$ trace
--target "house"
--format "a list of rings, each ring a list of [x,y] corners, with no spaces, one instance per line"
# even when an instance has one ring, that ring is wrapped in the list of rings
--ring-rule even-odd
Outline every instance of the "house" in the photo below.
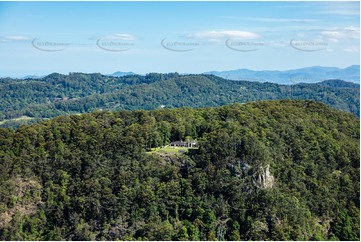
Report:
[[[192,140],[188,142],[186,141],[177,141],[171,142],[169,146],[172,147],[184,147],[191,148],[198,147],[198,143],[196,141]]]

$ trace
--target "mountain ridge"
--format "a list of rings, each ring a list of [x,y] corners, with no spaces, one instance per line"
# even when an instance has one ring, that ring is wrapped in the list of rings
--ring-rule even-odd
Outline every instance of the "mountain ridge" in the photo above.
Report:
[[[270,82],[280,84],[285,84],[287,85],[301,83],[316,83],[324,80],[331,79],[340,79],[356,83],[360,83],[360,65],[353,65],[343,68],[333,67],[329,67],[315,66],[289,70],[284,71],[274,70],[261,70],[257,71],[248,69],[240,69],[225,71],[211,71],[203,73],[205,74],[211,74],[228,79],[237,80],[244,80],[264,82]]]
[[[32,122],[39,119],[50,118],[61,115],[91,112],[98,109],[115,110],[133,110],[140,109],[151,110],[163,107],[174,108],[187,106],[192,107],[214,107],[238,102],[243,103],[260,100],[293,99],[307,99],[322,102],[340,110],[348,111],[359,117],[359,99],[360,89],[359,85],[351,85],[339,80],[318,84],[307,84],[281,85],[273,83],[266,83],[228,80],[212,75],[181,75],[177,73],[162,74],[158,73],[150,73],[144,76],[134,75],[119,77],[105,76],[99,73],[88,74],[82,73],[71,73],[67,75],[53,73],[41,79],[28,79],[24,80],[18,79],[0,78],[0,126],[10,127],[16,119],[17,128],[21,122]]]
[[[104,74],[107,76],[120,77],[128,75],[136,75],[136,73],[132,72],[127,72],[117,71],[111,74]]]

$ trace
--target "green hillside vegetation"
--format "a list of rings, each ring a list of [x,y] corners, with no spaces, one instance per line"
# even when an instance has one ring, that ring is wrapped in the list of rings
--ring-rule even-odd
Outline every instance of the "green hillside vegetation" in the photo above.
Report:
[[[164,106],[168,108],[189,107],[215,107],[235,103],[243,103],[259,100],[295,99],[320,101],[337,109],[353,113],[359,117],[360,103],[360,92],[359,85],[349,83],[338,80],[334,80],[318,84],[281,85],[269,83],[262,83],[243,81],[233,81],[210,75],[180,75],[176,73],[164,74],[152,73],[144,76],[136,75],[121,77],[112,77],[95,74],[72,73],[65,75],[55,73],[40,79],[28,79],[24,80],[7,78],[0,78],[0,121],[7,120],[0,126],[16,128],[27,122],[37,122],[45,118],[50,118],[62,115],[81,113],[88,113],[99,109],[115,111],[124,110],[154,110]],[[33,119],[27,121],[15,119],[25,116]]]
[[[235,104],[214,108],[187,108],[146,111],[95,112],[91,114],[64,116],[27,126],[22,126],[15,131],[10,129],[0,129],[0,240],[355,240],[360,241],[360,189],[359,185],[360,145],[359,119],[355,115],[334,109],[326,105],[312,101],[283,101],[262,101],[245,104]],[[188,101],[197,105],[199,99],[210,105],[214,105],[214,99],[209,98],[216,87],[220,96],[229,92],[226,80],[203,76],[198,84],[187,85],[189,79],[185,77],[145,84],[143,89],[133,90],[129,95],[135,97],[133,105],[144,105],[131,93],[144,94],[143,98],[152,99],[151,92],[163,95],[165,100],[172,96],[184,97],[182,93],[192,93]],[[150,153],[146,150],[166,145],[173,141],[184,140],[189,136],[198,141],[199,148],[183,153],[169,154],[158,152]],[[271,84],[253,84],[281,90],[287,88]],[[183,92],[164,93],[157,88],[166,87]],[[265,90],[251,95],[263,95]],[[193,93],[202,93],[204,98]],[[218,79],[223,85],[215,84]],[[239,93],[240,87],[233,92]],[[248,84],[239,82],[240,86]]]

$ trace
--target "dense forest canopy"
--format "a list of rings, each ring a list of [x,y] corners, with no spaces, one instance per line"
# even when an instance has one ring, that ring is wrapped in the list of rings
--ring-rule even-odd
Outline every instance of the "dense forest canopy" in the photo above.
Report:
[[[7,240],[354,240],[360,240],[359,141],[360,137],[359,120],[356,116],[313,101],[284,101],[264,101],[211,108],[194,109],[190,108],[114,112],[102,111],[82,115],[64,116],[17,129],[0,129],[0,240]],[[193,92],[197,85],[187,85],[189,78],[176,76],[175,80],[151,80],[156,86],[143,83],[144,89],[133,90],[129,95],[145,93],[142,97],[152,99],[149,88],[156,94],[164,86],[161,82],[173,83],[175,90],[179,88]],[[190,149],[186,152],[156,152],[154,148],[165,146],[171,141],[186,140],[188,136],[200,143],[198,149]],[[204,80],[210,80],[201,93],[211,93],[217,80],[227,89],[227,81],[213,77],[202,76],[200,82],[204,86]],[[280,92],[284,87],[271,84],[252,84],[265,85]],[[39,90],[45,89],[56,76],[44,84],[36,83]],[[66,84],[70,93],[76,90],[71,82]],[[202,97],[193,96],[195,102]],[[133,77],[135,82],[140,82],[138,77]],[[248,82],[238,82],[241,87]],[[166,101],[168,93],[162,93]],[[306,88],[301,85],[296,89]]]
[[[332,80],[314,84],[281,85],[270,83],[263,83],[244,81],[233,81],[210,75],[180,75],[176,73],[165,74],[151,73],[143,76],[139,75],[130,75],[122,77],[114,77],[98,74],[70,73],[66,75],[54,73],[39,79],[22,79],[0,78],[0,126],[16,128],[25,123],[32,123],[61,115],[86,113],[98,110],[153,110],[162,107],[172,108],[185,107],[213,107],[236,103],[243,103],[260,100],[295,99],[306,99],[322,102],[337,109],[350,112],[359,117],[360,101],[360,88],[358,84],[350,83],[339,80]]]

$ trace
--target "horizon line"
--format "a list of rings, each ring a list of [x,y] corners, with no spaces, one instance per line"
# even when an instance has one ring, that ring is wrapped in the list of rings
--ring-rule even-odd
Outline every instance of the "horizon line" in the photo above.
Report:
[[[360,64],[354,64],[343,67],[337,66],[323,66],[319,65],[307,66],[296,68],[284,70],[270,69],[261,69],[261,70],[246,68],[233,69],[223,70],[210,70],[202,72],[178,72],[178,71],[160,72],[154,71],[138,73],[131,70],[126,71],[118,70],[111,72],[113,73],[93,72],[71,71],[66,72],[68,73],[55,71],[53,72],[48,72],[47,74],[41,73],[43,74],[33,73],[35,74],[19,75],[1,75],[0,73],[0,78],[15,78],[20,79],[28,77],[30,78],[33,77],[39,77],[39,78],[47,76],[55,73],[63,75],[68,75],[72,73],[95,74],[100,74],[105,76],[110,75],[112,75],[118,72],[125,73],[132,73],[135,75],[146,75],[152,73],[166,74],[171,73],[178,73],[181,75],[186,75],[197,74],[195,75],[204,74],[211,74],[208,72],[227,72],[241,70],[248,70],[258,72],[273,71],[284,72],[298,70],[308,68],[317,68],[315,67],[324,68],[329,68],[346,69],[353,66],[359,66],[360,68]]]

